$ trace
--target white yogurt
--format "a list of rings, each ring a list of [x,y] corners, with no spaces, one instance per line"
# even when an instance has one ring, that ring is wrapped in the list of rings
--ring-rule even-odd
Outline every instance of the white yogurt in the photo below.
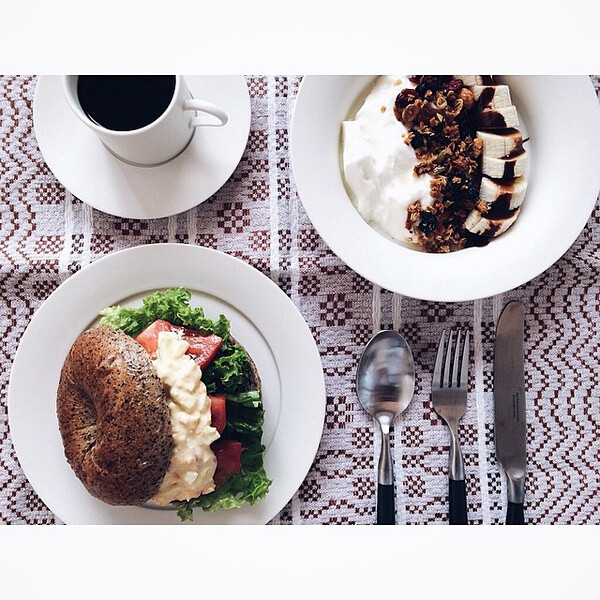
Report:
[[[394,103],[399,92],[405,88],[415,88],[406,75],[398,76],[380,76],[353,119],[342,122],[342,159],[344,175],[351,200],[362,217],[377,231],[398,242],[411,242],[411,232],[406,228],[407,210],[409,205],[418,200],[424,208],[433,202],[430,192],[431,175],[415,176],[413,169],[418,162],[413,147],[405,143],[404,138],[408,132],[404,125],[395,118]]]

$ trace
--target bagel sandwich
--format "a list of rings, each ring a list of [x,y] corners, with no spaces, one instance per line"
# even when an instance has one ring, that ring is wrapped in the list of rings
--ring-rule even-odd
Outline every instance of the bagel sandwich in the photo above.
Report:
[[[182,520],[193,520],[193,507],[199,507],[208,511],[241,507],[264,498],[271,484],[263,465],[262,427],[264,420],[260,379],[256,366],[245,348],[231,336],[229,320],[221,314],[217,320],[206,319],[203,309],[190,306],[191,293],[183,287],[152,292],[137,308],[112,306],[102,310],[100,323],[82,333],[72,346],[62,368],[57,393],[57,416],[67,461],[90,494],[112,505],[174,505]]]

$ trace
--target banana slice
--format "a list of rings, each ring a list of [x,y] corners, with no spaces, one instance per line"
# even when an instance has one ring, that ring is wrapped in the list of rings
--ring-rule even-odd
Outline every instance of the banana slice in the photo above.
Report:
[[[518,116],[516,108],[513,104],[506,107],[485,109],[477,113],[476,118],[476,124],[478,129],[495,129],[518,128],[519,124]]]
[[[509,218],[501,219],[489,219],[483,216],[476,208],[469,214],[464,225],[467,230],[476,235],[489,238],[498,236],[506,232],[517,219],[521,209],[517,208]]]
[[[527,187],[527,181],[523,176],[510,181],[492,179],[484,176],[481,181],[480,194],[478,206],[479,211],[488,219],[500,219],[510,217],[516,209],[520,207],[523,201]]]
[[[527,164],[528,154],[523,149],[520,153],[509,157],[500,158],[488,156],[484,152],[482,156],[482,174],[492,178],[501,179],[513,179],[524,175]]]
[[[453,78],[461,79],[464,86],[468,87],[476,85],[482,85],[484,80],[483,81],[483,76],[479,75],[453,75]]]
[[[484,85],[475,85],[470,88],[473,93],[475,100],[480,102],[480,108],[494,108],[494,109],[510,107],[512,104],[510,93],[509,86],[505,85],[488,86]]]
[[[519,128],[519,120],[516,107],[512,103],[510,88],[506,85],[498,85],[483,76],[475,76],[466,79],[476,101],[476,136],[483,141],[483,149],[481,159],[481,169],[482,175],[479,199],[475,208],[468,215],[464,225],[467,230],[481,239],[481,245],[507,231],[519,216],[527,187],[527,182],[524,175],[527,166],[528,156],[523,146],[523,138]]]
[[[519,153],[523,150],[523,140],[521,132],[517,129],[513,128],[503,130],[483,131],[477,131],[476,136],[483,140],[483,152],[487,157],[498,158],[502,158]]]

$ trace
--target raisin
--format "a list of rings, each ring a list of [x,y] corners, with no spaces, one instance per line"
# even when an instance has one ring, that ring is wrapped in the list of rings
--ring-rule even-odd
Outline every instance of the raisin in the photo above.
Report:
[[[476,200],[479,195],[479,186],[475,181],[467,180],[465,185],[462,191],[464,198],[468,200]]]
[[[437,217],[433,214],[426,211],[422,211],[420,215],[420,220],[417,226],[426,236],[435,230],[437,226]]]
[[[446,188],[446,199],[453,202],[470,201],[476,201],[479,195],[479,182],[471,180],[462,180],[458,182],[450,181]]]
[[[457,182],[450,180],[447,185],[445,189],[445,195],[446,199],[451,200],[449,201],[455,202],[461,199],[462,195],[462,185],[463,185],[462,181]]]
[[[429,88],[428,88],[426,84],[421,83],[415,87],[417,93],[420,97],[424,97]]]
[[[463,110],[458,116],[456,120],[457,124],[458,124],[461,136],[463,139],[469,136],[474,139],[477,131],[474,115],[474,111],[467,111]]]
[[[436,91],[443,89],[446,83],[452,79],[451,76],[435,75],[429,75],[422,78],[421,84],[424,85],[427,90]]]
[[[437,131],[431,136],[431,140],[437,143],[442,146],[445,146],[449,144],[450,140],[449,138],[438,131]]]
[[[405,108],[417,98],[417,92],[413,89],[409,88],[405,88],[398,94],[395,101],[395,105],[399,112],[400,112]]]
[[[428,124],[433,117],[437,114],[437,111],[429,106],[424,106],[420,111],[418,115],[418,120],[423,123]]]
[[[442,89],[447,92],[452,91],[456,94],[462,89],[463,85],[463,81],[457,78],[453,78],[446,82],[445,82]]]
[[[412,129],[411,132],[413,133],[413,137],[411,141],[411,146],[415,149],[422,147],[424,143],[424,136],[415,129]]]

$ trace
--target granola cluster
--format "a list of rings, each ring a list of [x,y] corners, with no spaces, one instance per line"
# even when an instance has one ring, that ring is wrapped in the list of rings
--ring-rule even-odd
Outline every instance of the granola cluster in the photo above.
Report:
[[[408,131],[404,141],[414,148],[418,163],[413,170],[417,176],[427,172],[432,176],[430,192],[434,202],[424,210],[418,201],[409,206],[406,226],[413,234],[413,240],[428,252],[448,252],[465,247],[469,242],[469,233],[463,228],[466,217],[477,204],[481,179],[480,170],[480,158],[484,143],[475,136],[475,100],[472,92],[464,86],[462,80],[448,76],[428,76],[410,77],[415,88],[403,88],[396,98],[394,110],[396,118],[404,124]]]

